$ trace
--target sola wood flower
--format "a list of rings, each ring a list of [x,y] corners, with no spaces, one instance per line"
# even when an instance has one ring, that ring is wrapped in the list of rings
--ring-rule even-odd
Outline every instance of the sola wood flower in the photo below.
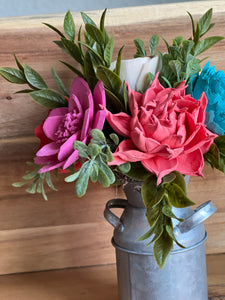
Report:
[[[121,80],[124,81],[124,80],[128,82],[130,86],[130,88],[136,91],[145,91],[149,86],[150,82],[150,78],[148,74],[150,71],[152,75],[155,75],[160,68],[160,61],[158,56],[156,56],[152,58],[146,57],[140,57],[132,59],[124,60],[121,61],[120,76]],[[113,70],[116,66],[116,61],[111,64],[110,68]]]
[[[111,165],[119,165],[128,162],[135,162],[140,161],[144,167],[158,177],[157,184],[160,184],[162,177],[173,171],[177,171],[187,175],[198,175],[202,176],[202,169],[204,165],[204,161],[203,154],[208,151],[216,135],[207,130],[204,123],[207,100],[204,92],[198,101],[185,94],[185,82],[181,83],[176,89],[162,87],[156,75],[156,77],[149,89],[143,94],[131,90],[128,83],[129,101],[131,116],[122,112],[114,115],[108,111],[106,116],[107,120],[113,129],[119,134],[127,138],[120,143],[114,155],[114,159]]]
[[[97,129],[102,130],[105,119],[106,111],[100,108],[100,105],[105,108],[106,102],[105,93],[103,84],[100,80],[95,87],[92,95],[89,87],[87,83],[84,79],[77,77],[73,82],[68,107],[62,107],[51,110],[47,118],[43,124],[42,130],[38,130],[38,132],[43,131],[44,134],[39,134],[39,137],[43,146],[39,150],[36,155],[35,163],[44,165],[39,172],[44,172],[58,168],[66,169],[79,158],[77,150],[74,150],[73,145],[74,141],[78,140],[88,144],[90,137],[90,131],[93,129]]]

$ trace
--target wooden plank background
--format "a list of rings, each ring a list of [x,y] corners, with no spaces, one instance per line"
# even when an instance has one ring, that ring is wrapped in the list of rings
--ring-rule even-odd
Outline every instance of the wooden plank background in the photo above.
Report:
[[[115,188],[107,189],[94,185],[90,185],[87,195],[80,199],[75,197],[73,184],[65,184],[62,177],[55,183],[59,190],[58,192],[49,191],[49,202],[44,201],[39,195],[29,195],[22,189],[12,188],[11,183],[20,180],[26,169],[25,161],[31,161],[38,146],[38,142],[34,137],[34,128],[41,123],[46,115],[46,110],[35,103],[26,95],[13,94],[21,87],[8,83],[0,77],[0,163],[1,167],[0,180],[0,274],[12,273],[80,266],[101,265],[115,262],[114,250],[110,242],[113,229],[103,218],[103,212],[106,201],[115,197]],[[213,21],[217,25],[212,29],[211,34],[225,36],[225,14],[224,1],[198,1],[194,2],[108,10],[106,24],[109,34],[115,37],[115,58],[121,45],[126,44],[123,58],[131,58],[135,52],[133,38],[142,38],[147,45],[150,36],[155,33],[169,41],[176,36],[182,35],[188,38],[191,34],[191,25],[186,11],[190,11],[196,19],[209,8],[213,6],[214,12]],[[54,87],[50,69],[53,65],[69,90],[74,74],[68,70],[58,61],[63,60],[73,63],[52,41],[59,37],[41,23],[47,22],[62,29],[63,15],[46,15],[39,16],[10,18],[0,19],[0,66],[16,66],[12,53],[15,52],[22,63],[26,63],[41,73],[50,87]],[[191,178],[188,190],[189,195],[198,205],[209,199],[213,200],[218,209],[217,213],[206,222],[206,228],[209,235],[206,247],[207,254],[225,253],[225,207],[224,203],[225,193],[225,177],[218,172],[205,168],[205,178]],[[225,69],[225,41],[224,40],[207,52],[216,68]],[[98,23],[102,11],[93,11],[88,14]],[[73,13],[77,30],[81,23],[80,13]],[[166,50],[164,44],[160,41],[160,51]],[[118,196],[123,198],[123,192],[119,189]]]

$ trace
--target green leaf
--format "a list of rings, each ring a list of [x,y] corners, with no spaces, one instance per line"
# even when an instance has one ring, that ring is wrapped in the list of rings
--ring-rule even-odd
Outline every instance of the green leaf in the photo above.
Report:
[[[15,53],[14,52],[14,57],[17,65],[19,69],[20,69],[23,73],[24,69],[22,65],[19,61],[18,58],[17,58]]]
[[[117,134],[113,133],[112,132],[109,136],[116,146],[117,145],[119,144],[119,138]]]
[[[71,14],[70,10],[68,10],[65,16],[64,21],[64,25],[63,23],[64,30],[66,34],[72,42],[73,40],[74,42],[75,36],[75,26],[72,14]]]
[[[84,143],[78,140],[76,141],[74,141],[73,146],[75,150],[78,150],[78,153],[79,157],[88,158],[88,146]]]
[[[104,173],[108,180],[108,183],[107,184],[103,184],[104,187],[108,187],[109,185],[114,183],[115,181],[115,176],[111,169],[109,168],[107,164],[102,161],[99,160],[98,162],[99,168],[99,175],[102,171]]]
[[[213,168],[219,169],[220,167],[220,155],[219,150],[217,146],[214,141],[214,143],[210,146],[210,148],[207,153],[204,154],[204,158],[211,166]]]
[[[83,65],[83,61],[81,53],[79,47],[70,40],[66,39],[67,38],[62,38],[61,40],[64,46],[68,51],[71,56],[79,63],[82,65]]]
[[[195,36],[195,26],[193,18],[190,12],[187,12],[191,20],[192,25],[192,29],[193,37]]]
[[[183,36],[180,36],[176,37],[173,41],[174,45],[176,46],[180,46],[182,44],[183,40]]]
[[[211,7],[199,20],[199,22],[200,36],[202,36],[208,31],[212,17],[212,11],[213,11]]]
[[[155,52],[159,42],[159,36],[154,34],[154,36],[153,34],[149,41],[149,45],[150,55],[153,56],[155,55]]]
[[[33,91],[33,89],[25,89],[15,92],[15,94],[25,93],[29,93]]]
[[[52,109],[59,107],[68,106],[68,103],[64,97],[56,91],[54,90],[49,89],[46,89],[42,90],[34,91],[28,94],[39,104],[47,108]]]
[[[2,67],[4,68],[0,68],[0,75],[8,81],[12,83],[21,84],[26,84],[27,82],[22,71],[14,68],[8,67]]]
[[[86,14],[83,12],[81,12],[81,14],[83,21],[85,25],[87,24],[91,24],[95,26],[96,26],[95,22]]]
[[[114,41],[112,37],[108,42],[104,50],[104,59],[106,62],[106,66],[109,67],[110,67],[110,66],[112,59],[114,47]]]
[[[52,41],[59,47],[63,50],[63,51],[69,55],[70,55],[70,52],[66,49],[61,40],[56,40],[58,41]]]
[[[184,248],[185,248],[183,245],[178,242],[174,234],[174,230],[173,229],[172,224],[170,225],[166,225],[166,230],[169,235],[176,243],[179,247]]]
[[[177,81],[180,81],[181,65],[180,61],[178,60],[171,60],[169,63],[169,65],[172,70],[176,76],[177,77]]]
[[[85,28],[87,32],[91,37],[94,40],[100,45],[103,45],[104,43],[104,36],[102,32],[94,25],[89,23],[88,22],[85,26]]]
[[[149,175],[149,173],[143,166],[140,162],[134,162],[136,163],[131,163],[131,169],[127,174],[127,176],[135,180],[142,181],[144,181]]]
[[[194,205],[194,201],[193,203],[185,194],[182,188],[175,183],[171,183],[166,186],[166,187],[168,194],[168,199],[171,205],[178,208],[182,208]]]
[[[149,238],[150,236],[151,238],[152,233],[153,235],[156,228],[157,224],[158,226],[159,216],[155,221],[153,225],[151,226],[149,230],[140,237],[139,236],[138,241],[141,241]]]
[[[17,182],[13,183],[12,186],[15,187],[21,187],[28,183],[28,179],[27,181]]]
[[[112,162],[114,158],[109,146],[107,146],[106,151],[107,158],[107,162]]]
[[[97,164],[95,163],[94,163],[91,170],[90,177],[92,182],[95,183],[96,183],[98,179],[99,169]]]
[[[98,129],[92,129],[90,135],[91,133],[91,135],[93,139],[94,140],[105,143],[106,141],[105,137],[103,132]]]
[[[31,194],[35,194],[36,193],[37,181],[38,180],[34,181],[32,185],[28,188],[27,187],[26,192],[30,193]]]
[[[78,179],[79,175],[80,175],[80,171],[78,171],[70,175],[65,178],[65,182],[69,183],[73,182]]]
[[[77,69],[73,66],[63,61],[59,61],[65,65],[73,72],[77,75],[83,78],[84,76],[81,72],[81,71]]]
[[[36,71],[32,68],[26,64],[24,66],[24,73],[27,80],[30,85],[38,89],[46,89],[48,88],[47,85],[43,79],[37,71]]]
[[[46,23],[42,23],[57,33],[62,37],[65,37],[64,34],[55,27],[53,25]]]
[[[224,39],[224,37],[216,36],[212,36],[214,37],[210,37],[203,39],[204,40],[198,42],[197,46],[196,46],[194,55],[196,56],[207,50],[212,46],[223,39]]]
[[[168,205],[164,205],[162,209],[162,213],[166,216],[170,218],[172,218],[177,219],[177,220],[182,222],[183,220],[184,222],[184,219],[178,218],[176,216],[172,211],[172,210]]]
[[[78,43],[78,46],[80,50],[80,52],[83,58],[85,56],[85,52],[84,51],[81,43]],[[78,34],[78,41],[81,42],[81,34],[82,26],[80,26]]]
[[[107,9],[105,9],[102,14],[100,21],[100,29],[103,33],[105,29],[104,27],[106,26],[104,26],[106,13],[107,11]]]
[[[125,174],[129,172],[131,168],[131,164],[128,162],[125,163],[117,166],[117,168],[120,172],[125,173]]]
[[[119,76],[115,73],[109,69],[103,66],[99,66],[96,73],[98,78],[103,82],[104,86],[110,90],[110,91],[119,92],[122,82]]]
[[[120,76],[121,62],[122,56],[122,52],[125,46],[122,46],[119,51],[118,54],[116,65],[115,72],[118,76]]]
[[[69,94],[66,89],[63,83],[55,71],[53,67],[52,66],[51,70],[53,78],[58,88],[62,93],[64,95],[68,97],[69,97]]]
[[[75,190],[78,197],[82,197],[86,192],[88,184],[90,174],[92,166],[90,162],[88,160],[87,162],[83,164],[80,170],[80,174],[75,187]]]
[[[174,172],[169,173],[168,175],[164,176],[162,180],[162,184],[170,183],[170,182],[174,181],[174,180],[176,177],[176,173]]]
[[[88,155],[92,157],[92,158],[97,156],[101,151],[101,150],[100,146],[96,144],[91,142],[92,143],[89,143],[87,147],[87,151]]]
[[[137,52],[136,53],[134,56],[135,57],[140,57],[147,56],[147,54],[145,48],[144,42],[140,39],[136,39],[135,38],[134,43],[136,47]]]
[[[90,51],[96,58],[97,59],[103,64],[104,64],[104,60],[103,59],[92,47],[87,44],[80,41],[77,42],[83,45],[90,50]]]
[[[154,248],[154,255],[157,262],[160,268],[162,269],[169,255],[173,248],[173,240],[165,230],[164,230],[161,236],[155,241]]]
[[[89,51],[87,51],[84,58],[84,74],[85,78],[87,81],[91,89],[93,90],[95,86],[96,85],[98,80],[96,76],[95,71],[93,66],[91,57]]]

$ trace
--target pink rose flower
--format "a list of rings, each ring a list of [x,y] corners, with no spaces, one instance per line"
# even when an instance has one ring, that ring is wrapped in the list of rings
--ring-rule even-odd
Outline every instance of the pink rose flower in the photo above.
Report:
[[[100,80],[95,87],[92,95],[91,91],[87,83],[84,79],[77,77],[73,82],[68,107],[62,107],[51,110],[43,125],[43,134],[51,141],[39,149],[36,155],[35,163],[46,165],[41,168],[40,173],[59,168],[66,169],[79,159],[78,151],[73,149],[73,142],[77,140],[81,141],[87,144],[90,140],[90,131],[93,129],[97,129],[102,130],[104,124],[106,113],[104,109],[106,105],[106,98],[103,84]]]
[[[159,82],[157,75],[149,89],[143,94],[131,90],[128,83],[129,103],[131,116],[122,112],[114,115],[108,111],[106,116],[107,120],[113,129],[119,134],[127,138],[120,143],[114,155],[114,159],[111,165],[119,165],[128,162],[134,162],[141,161],[142,165],[150,172],[154,174],[158,177],[157,184],[160,184],[162,177],[175,170],[186,175],[198,175],[202,176],[202,169],[204,165],[204,161],[203,154],[208,151],[216,135],[207,130],[204,123],[207,100],[203,92],[198,102],[189,95],[185,95],[185,82],[181,83],[176,89],[172,88],[164,88]]]

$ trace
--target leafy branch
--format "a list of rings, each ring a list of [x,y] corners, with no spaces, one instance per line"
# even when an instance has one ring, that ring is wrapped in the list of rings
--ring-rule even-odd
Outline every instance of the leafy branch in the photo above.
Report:
[[[212,15],[212,9],[209,9],[199,20],[195,25],[192,15],[188,13],[191,19],[192,25],[192,29],[193,37],[189,38],[188,40],[184,40],[182,36],[179,36],[174,39],[172,45],[169,45],[165,39],[164,41],[167,47],[168,53],[164,54],[158,52],[162,62],[162,67],[159,78],[162,85],[166,87],[169,86],[176,87],[180,82],[185,80],[188,83],[192,75],[198,73],[201,69],[200,64],[202,60],[195,58],[200,54],[201,54],[207,50],[212,46],[224,38],[219,36],[214,36],[201,39],[214,25],[211,21]]]
[[[81,68],[79,69],[68,63],[63,61],[61,62],[65,65],[73,72],[77,75],[83,77],[88,83],[91,89],[93,90],[98,80],[102,81],[106,90],[107,101],[116,111],[120,111],[126,108],[123,94],[120,93],[122,82],[120,78],[120,68],[122,51],[124,47],[121,48],[118,54],[117,61],[117,66],[115,70],[111,70],[110,67],[112,60],[114,48],[114,39],[110,37],[105,27],[105,22],[106,10],[103,11],[100,20],[100,26],[98,27],[94,21],[89,16],[82,11],[81,14],[85,28],[82,33],[82,26],[79,29],[76,41],[76,36],[75,32],[76,32],[75,24],[71,13],[68,9],[64,19],[64,28],[65,34],[53,26],[47,23],[43,23],[54,31],[60,36],[60,40],[53,41],[57,45],[77,62]],[[84,40],[82,40],[82,34],[83,33]]]
[[[183,208],[194,204],[186,195],[186,186],[184,178],[179,172],[173,172],[164,177],[161,184],[157,186],[157,179],[155,175],[151,174],[144,180],[141,191],[143,200],[147,211],[147,217],[150,227],[150,228],[139,240],[149,239],[154,233],[154,236],[148,245],[154,243],[154,254],[158,264],[161,269],[164,265],[168,256],[173,248],[173,242],[175,242],[181,247],[183,247],[177,240],[174,234],[172,219],[176,219],[180,221],[184,220],[176,217],[172,210],[172,207]]]
[[[18,69],[9,67],[4,67],[0,68],[0,75],[8,81],[12,83],[19,84],[27,84],[29,87],[29,89],[24,89],[17,92],[18,93],[28,93],[33,99],[35,101],[39,104],[47,108],[52,109],[58,107],[65,106],[69,105],[65,97],[69,95],[64,86],[64,85],[59,77],[56,73],[52,67],[52,72],[53,78],[60,92],[53,89],[48,88],[47,84],[38,72],[26,64],[22,65],[14,53],[14,56]]]
[[[114,174],[110,168],[107,163],[113,160],[113,156],[109,146],[106,142],[106,139],[104,135],[99,129],[94,129],[90,132],[92,137],[91,142],[87,145],[82,142],[78,141],[74,141],[74,149],[77,150],[82,164],[81,168],[69,176],[65,178],[65,182],[72,182],[76,181],[75,190],[78,197],[82,197],[86,192],[89,180],[90,178],[93,183],[98,182],[104,187],[108,187],[115,182],[115,178]]]
[[[208,152],[204,154],[204,158],[207,163],[213,168],[215,168],[224,173],[225,175],[225,135],[221,135],[214,139],[214,143],[211,146]]]
[[[57,191],[57,190],[54,186],[51,179],[51,173],[50,171],[43,173],[38,173],[42,166],[43,165],[39,165],[29,162],[27,162],[27,164],[34,167],[34,169],[25,173],[27,174],[23,176],[24,181],[18,182],[11,184],[15,187],[21,187],[31,182],[33,183],[25,190],[29,193],[32,194],[38,193],[42,194],[42,195],[45,200],[48,200],[47,196],[45,192],[44,184],[46,181],[48,188],[49,186],[52,190]]]

